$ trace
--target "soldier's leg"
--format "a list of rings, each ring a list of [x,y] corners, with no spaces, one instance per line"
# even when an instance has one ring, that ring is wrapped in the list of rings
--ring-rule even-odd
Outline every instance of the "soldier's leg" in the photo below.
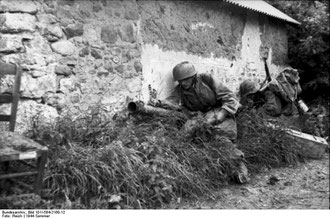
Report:
[[[213,126],[216,136],[222,136],[226,137],[232,141],[232,142],[236,142],[237,138],[237,126],[236,122],[234,118],[228,118],[221,123]]]
[[[237,126],[235,121],[234,118],[229,118],[222,123],[215,126],[214,125],[214,129],[215,139],[219,141],[220,141],[226,145],[230,151],[230,159],[232,159],[237,166],[238,171],[233,173],[233,177],[240,183],[244,183],[248,182],[249,178],[248,175],[248,171],[243,161],[244,161],[244,153],[240,150],[238,149],[236,144],[235,144],[237,137]]]

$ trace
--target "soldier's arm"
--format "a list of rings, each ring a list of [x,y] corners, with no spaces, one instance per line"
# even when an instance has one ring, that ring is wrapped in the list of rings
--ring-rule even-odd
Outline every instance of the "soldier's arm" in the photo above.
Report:
[[[235,114],[240,106],[240,104],[234,92],[233,92],[223,84],[214,80],[214,79],[211,75],[205,74],[202,76],[203,78],[215,92],[217,100],[218,101],[222,104],[220,108],[225,110],[230,114]]]
[[[152,100],[151,106],[152,105],[153,105],[157,107],[166,108],[164,109],[178,110],[182,110],[181,102],[181,98],[178,89],[178,87],[175,87],[170,93],[170,95],[166,98],[161,100],[157,99],[158,100]]]

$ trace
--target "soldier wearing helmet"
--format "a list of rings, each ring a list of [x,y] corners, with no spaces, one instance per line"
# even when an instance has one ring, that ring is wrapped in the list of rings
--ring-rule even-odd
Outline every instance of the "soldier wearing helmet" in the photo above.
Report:
[[[176,65],[173,69],[173,80],[179,82],[172,94],[167,100],[169,100],[180,105],[190,111],[200,111],[207,114],[206,118],[207,123],[212,124],[220,124],[227,118],[231,118],[236,112],[240,105],[234,93],[221,83],[216,81],[210,74],[203,73],[201,74],[197,74],[194,65],[186,61]],[[234,135],[229,137],[234,140],[237,136]],[[215,113],[206,113],[216,111],[218,112],[213,115]]]
[[[167,106],[179,106],[174,109],[183,109],[193,113],[197,111],[199,115],[202,115],[205,122],[213,127],[215,138],[226,138],[229,142],[233,149],[232,157],[237,160],[242,159],[244,155],[241,151],[237,149],[235,144],[237,136],[237,126],[234,116],[238,109],[240,104],[235,94],[224,85],[213,78],[212,75],[204,73],[198,75],[193,64],[186,61],[178,64],[173,68],[173,78],[178,84],[172,93],[172,95],[165,100],[158,102],[158,105]],[[237,176],[238,182],[243,183],[248,181],[248,177],[247,170],[242,160],[239,164],[242,171]],[[185,123],[185,131],[192,131],[198,121],[193,118]]]
[[[257,82],[247,79],[240,84],[239,89],[240,102],[243,107],[252,108],[256,108],[258,111],[258,113],[265,114],[272,117],[276,117],[280,116],[283,112],[283,108],[282,106],[284,102],[279,94],[275,91],[275,87],[277,87],[276,81],[272,81],[266,86],[260,89],[260,85]]]
[[[250,80],[248,79],[249,80],[245,80],[240,84],[239,88],[239,92],[240,102],[243,106],[252,107],[255,105],[256,96],[258,96],[260,88],[260,85],[255,81]]]
[[[246,80],[244,81],[240,84],[239,91],[240,96],[246,96],[250,94],[253,94],[259,91],[260,87],[260,86],[257,82],[250,80]]]

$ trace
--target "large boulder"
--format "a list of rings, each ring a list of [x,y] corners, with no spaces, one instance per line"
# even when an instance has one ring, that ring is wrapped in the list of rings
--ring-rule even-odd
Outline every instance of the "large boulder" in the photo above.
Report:
[[[23,49],[22,39],[20,36],[10,35],[1,35],[0,38],[0,52],[8,53],[13,52],[17,52]]]
[[[11,13],[3,13],[5,14],[0,14],[0,31],[6,33],[18,33],[26,31],[31,32],[35,32],[36,20],[35,16],[29,14]]]
[[[69,41],[65,40],[61,41],[59,41],[52,44],[51,43],[51,48],[52,48],[54,52],[58,53],[64,56],[68,56],[74,54],[76,49],[75,45]]]
[[[118,31],[116,26],[112,25],[110,25],[102,27],[101,32],[101,40],[106,43],[112,44],[116,43],[116,42],[118,38]]]
[[[64,31],[67,37],[67,39],[77,36],[82,36],[84,32],[83,25],[84,24],[70,24],[64,28]]]
[[[22,79],[21,85],[22,97],[35,99],[37,98],[41,98],[46,92],[51,91],[55,92],[57,87],[56,86],[56,75],[54,74],[50,74],[36,78],[34,78],[30,75],[23,74]]]
[[[29,0],[3,0],[1,1],[0,2],[0,13],[7,12],[12,12],[10,13],[16,12],[34,14],[36,14],[38,10],[37,7],[33,1]]]
[[[62,75],[67,76],[71,75],[72,71],[72,70],[69,66],[65,65],[57,65],[55,68],[55,73],[58,75]]]
[[[133,23],[126,23],[128,24],[123,24],[120,29],[120,36],[122,41],[133,43],[136,42],[136,36],[137,34],[135,29]]]

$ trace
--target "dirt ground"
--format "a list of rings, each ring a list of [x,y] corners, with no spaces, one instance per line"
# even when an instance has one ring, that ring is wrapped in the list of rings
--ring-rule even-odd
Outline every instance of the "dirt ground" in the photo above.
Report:
[[[316,160],[309,160],[304,163],[300,163],[297,167],[288,167],[276,169],[265,170],[258,174],[251,177],[251,181],[247,184],[243,185],[229,185],[225,188],[221,189],[213,198],[205,199],[194,203],[188,202],[175,203],[169,208],[174,209],[330,209],[329,202],[329,154],[327,151],[322,159]]]

